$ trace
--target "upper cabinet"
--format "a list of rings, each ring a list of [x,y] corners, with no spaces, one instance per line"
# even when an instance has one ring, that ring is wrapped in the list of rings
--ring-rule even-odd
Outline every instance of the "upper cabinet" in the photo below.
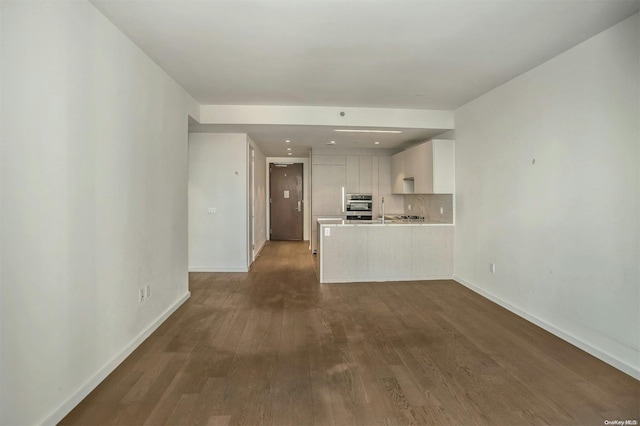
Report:
[[[374,179],[377,175],[377,185],[374,185],[374,190],[377,186],[378,190],[377,195],[384,194],[388,194],[392,193],[391,182],[391,157],[387,156],[382,156],[376,157],[377,161],[374,160],[374,169],[373,173]]]
[[[391,161],[392,187],[393,193],[400,194],[453,194],[455,189],[454,170],[454,140],[435,139],[408,149],[392,156]]]
[[[404,171],[404,164],[407,150],[401,152],[391,156],[391,185],[392,193],[397,194],[401,194],[405,193],[404,188],[404,180],[405,176]]]
[[[359,193],[370,194],[373,192],[372,179],[372,161],[374,157],[370,156],[347,155],[346,158],[346,193]]]

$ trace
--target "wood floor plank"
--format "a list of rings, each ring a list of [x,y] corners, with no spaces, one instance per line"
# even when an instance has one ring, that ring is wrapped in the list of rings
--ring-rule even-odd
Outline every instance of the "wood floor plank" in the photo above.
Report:
[[[178,403],[180,399],[184,394],[183,390],[185,381],[183,376],[186,374],[183,369],[177,373],[157,403],[146,418],[143,424],[152,425],[164,424],[165,422],[171,415]]]
[[[315,261],[304,242],[268,242],[248,273],[190,273],[191,297],[59,424],[67,425],[168,424],[217,425],[515,425],[546,425],[603,424],[605,420],[640,419],[640,386],[639,382],[451,280],[374,283],[318,284]]]
[[[205,425],[210,424],[214,420],[218,422],[224,421],[227,425],[230,420],[230,416],[222,412],[222,405],[228,386],[229,379],[222,377],[210,377],[205,384],[203,391],[199,394],[192,411],[191,416],[192,425]]]
[[[332,406],[331,393],[325,371],[326,371],[324,359],[323,349],[320,336],[322,324],[318,308],[314,308],[311,313],[311,317],[309,323],[309,338],[308,342],[309,350],[309,364],[312,395],[312,405],[314,424],[335,424],[335,420]]]
[[[193,412],[197,401],[199,397],[199,394],[182,394],[170,416],[167,419],[165,424],[170,425],[187,425],[192,424],[191,419],[191,415]]]
[[[294,311],[294,323],[293,342],[294,346],[293,373],[295,377],[292,399],[292,422],[297,425],[306,424],[314,424],[313,398],[311,377],[310,374],[310,361],[307,329],[307,325],[312,318],[310,310],[307,308]]]
[[[230,420],[231,416],[227,415],[226,416],[222,416],[212,415],[209,419],[207,426],[227,426],[230,424]]]

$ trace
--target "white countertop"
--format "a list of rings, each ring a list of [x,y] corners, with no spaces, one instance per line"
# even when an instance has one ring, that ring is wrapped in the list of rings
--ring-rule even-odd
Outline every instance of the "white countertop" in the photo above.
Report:
[[[317,221],[320,225],[339,226],[453,226],[453,223],[445,223],[432,221],[418,220],[385,220],[384,224],[380,219],[368,221],[354,220],[330,219],[318,219]]]

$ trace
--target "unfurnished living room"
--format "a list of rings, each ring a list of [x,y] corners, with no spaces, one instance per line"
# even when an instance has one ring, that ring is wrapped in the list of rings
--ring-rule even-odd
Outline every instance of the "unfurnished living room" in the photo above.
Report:
[[[637,425],[640,420],[640,1],[636,0],[1,0],[0,11],[0,425],[191,425]]]

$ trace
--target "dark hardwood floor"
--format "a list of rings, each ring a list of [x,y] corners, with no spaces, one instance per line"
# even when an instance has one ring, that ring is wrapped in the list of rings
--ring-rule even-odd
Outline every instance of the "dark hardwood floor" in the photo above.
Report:
[[[248,273],[190,273],[191,298],[60,423],[63,424],[132,424],[287,425],[487,424],[508,425],[531,424],[571,425],[578,424],[604,425],[605,420],[639,420],[640,382],[628,376],[450,280],[392,283],[318,284],[307,242],[270,242]]]

